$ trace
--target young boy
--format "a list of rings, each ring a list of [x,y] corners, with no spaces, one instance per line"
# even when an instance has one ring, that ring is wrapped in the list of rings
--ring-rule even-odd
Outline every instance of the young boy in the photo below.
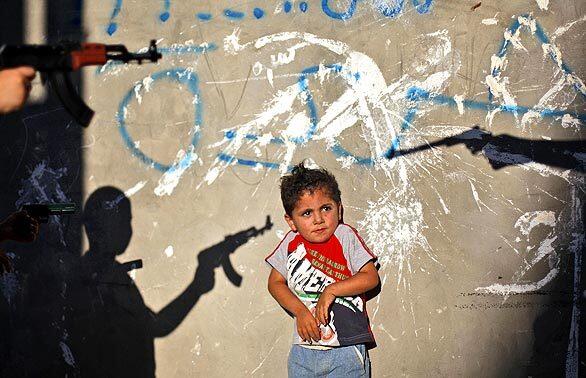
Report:
[[[370,373],[369,361],[366,350],[366,344],[374,345],[374,340],[366,313],[364,294],[378,285],[379,279],[374,263],[376,259],[353,228],[341,222],[342,216],[341,194],[334,176],[324,169],[308,169],[302,163],[294,167],[292,173],[281,178],[281,197],[286,214],[285,219],[291,230],[266,260],[272,268],[268,281],[268,290],[281,306],[295,317],[293,344],[289,355],[288,366],[289,377],[316,377],[323,376],[368,377]]]

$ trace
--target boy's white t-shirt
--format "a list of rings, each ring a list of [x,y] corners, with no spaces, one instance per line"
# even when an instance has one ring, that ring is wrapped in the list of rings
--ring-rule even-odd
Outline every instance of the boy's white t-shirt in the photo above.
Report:
[[[267,263],[285,277],[290,290],[313,312],[320,295],[327,285],[346,279],[354,275],[368,262],[376,260],[376,256],[367,248],[364,242],[355,229],[348,225],[340,223],[331,238],[326,243],[312,243],[306,240],[298,233],[291,231],[286,235],[273,252],[266,259]],[[337,297],[330,309],[330,321],[328,325],[320,327],[321,340],[316,344],[326,346],[343,346],[359,344],[374,344],[375,340],[370,327],[366,311],[364,294],[359,296]],[[293,335],[293,343],[303,345],[310,344],[301,339],[297,332],[297,327],[295,323]]]

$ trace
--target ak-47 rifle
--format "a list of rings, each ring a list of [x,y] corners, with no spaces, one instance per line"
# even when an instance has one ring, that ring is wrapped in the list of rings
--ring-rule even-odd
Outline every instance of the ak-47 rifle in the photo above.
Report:
[[[0,69],[12,68],[20,66],[29,66],[41,72],[43,83],[48,81],[54,89],[65,108],[80,125],[87,128],[95,112],[88,107],[76,91],[69,77],[68,73],[86,66],[103,65],[112,60],[127,63],[134,61],[141,65],[143,61],[156,62],[163,57],[157,50],[155,40],[151,40],[148,50],[143,53],[130,53],[124,45],[110,45],[94,43],[86,43],[64,42],[54,45],[0,45]]]

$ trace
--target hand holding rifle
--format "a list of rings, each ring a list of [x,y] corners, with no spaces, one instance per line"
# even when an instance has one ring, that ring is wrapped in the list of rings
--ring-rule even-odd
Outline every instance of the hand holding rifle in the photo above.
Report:
[[[36,72],[34,68],[27,66],[22,66],[14,68],[0,70],[0,114],[4,114],[16,111],[22,108],[28,97],[31,87],[31,81],[35,78]]]
[[[157,62],[163,56],[158,52],[155,40],[151,40],[147,51],[139,53],[130,53],[124,45],[109,45],[94,43],[63,42],[53,45],[0,45],[0,73],[5,72],[7,83],[15,79],[16,86],[5,86],[0,80],[0,113],[12,111],[22,107],[27,96],[31,81],[34,77],[34,70],[40,71],[43,82],[48,81],[57,94],[64,107],[80,125],[87,127],[95,113],[88,107],[79,95],[69,77],[69,72],[76,71],[86,66],[104,65],[109,61],[116,61],[126,63],[135,62],[141,65],[143,61]],[[20,79],[11,77],[19,73],[23,75]],[[2,108],[3,101],[7,104]]]

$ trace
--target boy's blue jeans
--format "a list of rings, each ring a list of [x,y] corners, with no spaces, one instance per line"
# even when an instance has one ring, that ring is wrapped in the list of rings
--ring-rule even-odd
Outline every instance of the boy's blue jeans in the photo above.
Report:
[[[370,377],[370,361],[364,344],[342,347],[337,347],[327,350],[317,350],[305,348],[298,345],[294,344],[290,351],[288,361],[288,378],[307,377]]]

